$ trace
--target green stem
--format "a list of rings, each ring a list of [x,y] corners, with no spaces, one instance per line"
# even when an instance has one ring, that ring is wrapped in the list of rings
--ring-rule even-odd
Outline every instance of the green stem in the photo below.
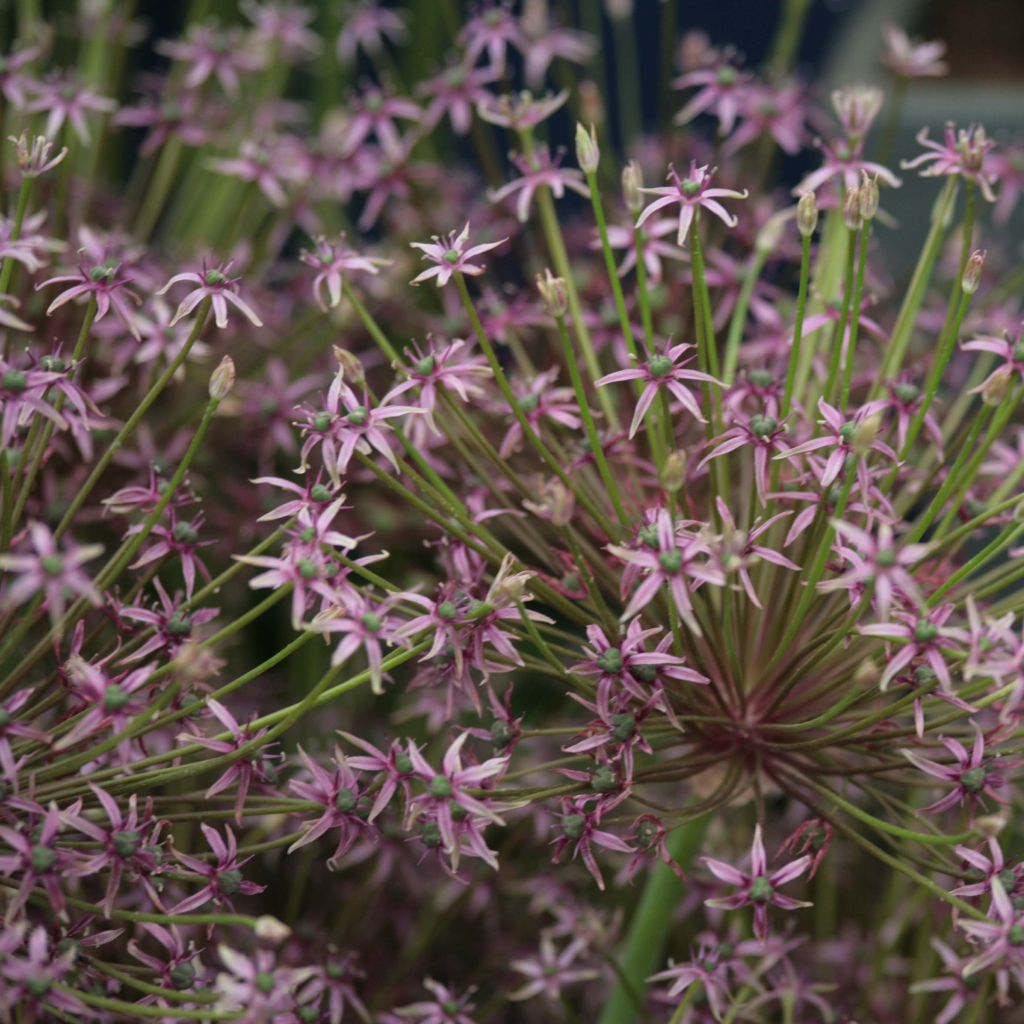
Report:
[[[927,600],[928,606],[933,606],[950,590],[1008,547],[1024,530],[1024,524],[1014,522],[1001,532],[984,548],[970,559],[945,580]]]
[[[17,200],[14,217],[8,241],[12,245],[19,240],[32,188],[35,178],[25,175],[22,179]],[[12,255],[7,255],[0,270],[0,295],[6,295],[9,290],[14,268],[14,259]],[[5,359],[8,353],[5,347]]]
[[[230,1021],[243,1019],[243,1011],[221,1011],[200,1009],[176,1008],[130,1002],[114,998],[97,995],[91,992],[73,988],[57,982],[54,986],[57,990],[75,997],[88,1006],[129,1015],[130,1019],[147,1018],[176,1019],[198,1021]]]
[[[588,373],[593,384],[602,375],[592,340],[584,319],[583,310],[551,194],[549,188],[543,187],[538,190],[537,198],[542,227],[557,275],[565,280],[566,284],[568,304],[572,319],[574,333],[578,339]],[[598,400],[612,430],[618,430],[620,426],[618,415],[609,393],[603,390],[598,390]]]
[[[710,305],[710,298],[706,278],[702,244],[700,238],[700,218],[698,210],[691,226],[690,239],[694,317],[700,368],[716,379],[720,379],[718,356]],[[702,380],[701,387],[704,406],[710,413],[706,426],[706,437],[709,442],[722,433],[722,419],[721,398],[718,390]],[[728,456],[722,456],[713,460],[710,478],[714,483],[710,500],[713,520],[719,517],[714,499],[717,492],[728,503],[729,493],[727,466]]]
[[[845,413],[848,404],[860,318],[861,307],[871,225],[871,221],[865,221],[861,229],[856,284],[853,298],[852,317],[848,343],[845,350],[840,406],[840,411]]]
[[[994,414],[988,430],[964,470],[961,478],[955,478],[957,488],[951,500],[950,505],[937,531],[937,537],[943,536],[950,528],[968,491],[973,484],[976,476],[993,443],[1002,436],[1006,426],[1024,396],[1024,387],[1019,386],[1014,396],[1005,400],[1001,408]]]
[[[146,191],[144,202],[136,220],[135,237],[142,240],[147,240],[156,226],[163,211],[167,196],[175,179],[179,167],[182,145],[180,137],[173,135],[161,149],[160,155]]]
[[[835,403],[834,393],[841,363],[843,350],[852,306],[856,261],[858,231],[847,229],[847,256],[843,290],[843,298],[840,318],[833,333],[832,350],[830,354],[828,373],[824,389],[822,393],[826,402]]]
[[[594,216],[598,229],[604,261],[623,335],[628,351],[634,360],[639,360],[639,355],[625,302],[624,294],[609,239],[600,191],[595,172],[588,172],[587,179]]]
[[[649,876],[631,921],[619,959],[621,969],[618,981],[599,1018],[598,1024],[627,1024],[638,1019],[643,1007],[643,994],[646,980],[656,969],[662,957],[674,912],[683,894],[682,883],[667,865],[659,862]],[[666,839],[671,857],[684,867],[691,863],[701,843],[711,819],[711,815],[705,815],[676,828]]]
[[[923,514],[915,522],[914,527],[907,536],[907,543],[913,543],[919,541],[944,505],[959,481],[962,468],[976,449],[976,441],[993,412],[992,406],[985,406],[974,418],[966,437],[954,462],[948,469],[946,477],[938,492]]]
[[[939,353],[930,370],[923,389],[920,405],[908,428],[906,441],[899,456],[901,462],[905,460],[922,427],[930,407],[937,395],[939,385],[953,352],[970,300],[970,294],[961,293],[953,324],[944,334]]]
[[[802,236],[802,248],[799,283],[793,341],[787,371],[784,393],[780,409],[780,418],[784,421],[789,414],[791,407],[798,366],[800,362],[800,351],[807,300],[810,262],[811,236]]]
[[[655,353],[654,335],[644,253],[645,237],[642,229],[634,227],[633,231],[636,254],[636,289],[637,303],[640,309],[644,335],[644,345],[646,356],[649,360]],[[666,446],[672,433],[667,400],[659,395],[659,401],[651,404],[647,414],[651,419],[650,428],[646,432],[651,451],[652,458],[658,470],[659,478],[664,483],[665,461],[669,450]],[[641,381],[634,381],[637,400],[641,396],[643,389]],[[659,417],[664,420],[664,438],[658,424]]]
[[[750,265],[745,275],[737,301],[730,320],[726,341],[723,368],[723,382],[728,386],[733,383],[738,364],[740,345],[751,299],[758,280],[766,262],[769,251],[756,245]]]
[[[574,495],[606,533],[613,537],[616,531],[605,515],[577,486],[550,452],[530,422],[513,392],[495,351],[488,338],[473,304],[463,275],[457,272],[454,277],[463,305],[468,315],[477,339],[487,359],[498,387],[519,424],[525,438],[552,472]]]
[[[189,466],[198,452],[210,423],[220,403],[219,398],[210,398],[205,408],[199,425],[173,476],[164,489],[160,500],[141,525],[111,558],[95,579],[96,586],[102,590],[110,586],[133,559],[161,517],[184,478]]]
[[[564,355],[589,443],[599,472],[620,523],[624,528],[628,528],[630,521],[623,508],[617,483],[609,467],[595,424],[563,315],[556,315],[556,322],[563,349]]]
[[[773,43],[772,52],[768,65],[772,74],[778,77],[785,75],[793,65],[797,55],[803,30],[812,0],[785,0],[780,23]]]
[[[211,305],[211,299],[207,296],[198,308],[192,330],[178,354],[155,382],[117,434],[101,457],[80,489],[54,532],[56,538],[62,536],[71,525],[88,496],[124,443],[142,420],[148,410],[182,366],[203,330]]]
[[[915,323],[929,286],[948,226],[949,217],[955,200],[958,180],[955,176],[950,176],[936,201],[932,214],[930,230],[909,284],[890,339],[890,343],[876,378],[870,397],[877,398],[888,379],[897,375],[901,368]]]
[[[13,512],[12,520],[15,528],[19,522],[36,477],[42,465],[55,425],[52,420],[47,419],[40,432]],[[71,359],[72,366],[78,364],[86,349],[91,329],[97,313],[97,301],[94,293],[89,299]],[[64,404],[65,396],[62,391],[53,402],[53,409],[59,413]],[[28,454],[27,444],[24,454]]]

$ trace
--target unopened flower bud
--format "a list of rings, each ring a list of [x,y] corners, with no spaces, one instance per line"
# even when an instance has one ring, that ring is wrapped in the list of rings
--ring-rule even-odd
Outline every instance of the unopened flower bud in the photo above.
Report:
[[[584,120],[592,125],[603,125],[606,119],[606,109],[600,91],[595,83],[590,80],[582,80],[577,87],[577,93],[579,104],[579,113]]]
[[[634,11],[634,0],[605,0],[605,9],[609,19],[612,21],[622,21],[626,20],[632,16]]]
[[[557,527],[567,526],[572,520],[574,509],[574,499],[570,490],[558,479],[540,480],[537,486],[538,497],[536,501],[523,501],[524,507],[538,516],[549,521]]]
[[[784,219],[777,215],[769,218],[759,231],[755,241],[755,247],[758,252],[764,255],[771,254],[778,247],[782,234]]]
[[[365,382],[365,370],[359,358],[351,352],[336,345],[333,348],[333,353],[342,373],[343,378],[349,383],[360,388]]]
[[[843,221],[846,228],[850,231],[858,231],[861,226],[860,197],[860,191],[857,187],[846,192],[843,208]]]
[[[883,420],[879,413],[868,417],[856,425],[850,444],[852,451],[858,454],[866,453],[877,438]]]
[[[881,673],[875,661],[870,658],[864,658],[858,664],[854,671],[853,680],[859,688],[867,688],[877,685],[881,677]]]
[[[815,193],[809,191],[802,194],[798,202],[796,219],[799,232],[804,237],[810,237],[816,229],[818,218],[818,208]]]
[[[975,250],[970,256],[964,271],[961,284],[962,290],[966,295],[972,295],[977,291],[987,254],[986,250]]]
[[[640,191],[643,187],[643,175],[641,167],[635,161],[631,161],[623,169],[621,178],[624,201],[628,210],[636,215],[644,205],[644,198]]]
[[[278,919],[270,915],[262,915],[255,921],[254,930],[257,938],[276,945],[287,939],[292,933],[291,928]]]
[[[542,274],[538,274],[536,278],[538,290],[548,312],[555,318],[564,318],[567,308],[567,286],[564,278],[554,276],[549,268]]]
[[[679,449],[668,454],[665,461],[663,484],[666,490],[674,494],[683,487],[686,481],[688,466],[688,456],[685,450]]]
[[[996,813],[984,815],[977,818],[974,823],[976,829],[979,833],[987,838],[996,838],[1002,833],[1007,824],[1007,819],[1004,814]]]
[[[209,383],[209,394],[212,399],[222,401],[230,393],[234,386],[236,378],[236,367],[230,356],[224,356],[211,375]]]
[[[591,125],[589,133],[582,124],[578,122],[575,139],[577,161],[581,169],[588,175],[595,173],[598,167],[600,158],[600,152],[597,141],[595,127]]]
[[[860,215],[865,222],[873,220],[878,211],[880,202],[880,194],[877,175],[869,178],[866,174],[859,190],[859,203]]]
[[[985,382],[980,389],[983,402],[990,407],[997,406],[1003,402],[1010,388],[1012,373],[1008,368],[994,372]]]

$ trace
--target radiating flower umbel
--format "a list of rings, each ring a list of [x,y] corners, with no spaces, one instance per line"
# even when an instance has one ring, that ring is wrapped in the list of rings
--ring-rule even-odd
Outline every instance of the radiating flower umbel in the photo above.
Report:
[[[1024,150],[978,81],[976,122],[930,139],[914,112],[951,115],[945,44],[879,26],[852,83],[808,77],[822,3],[748,4],[781,14],[748,27],[780,44],[765,50],[695,29],[704,12],[681,0],[187,3],[150,25],[129,3],[1,3],[0,99],[4,133],[0,211],[0,1022],[238,1019],[246,1024],[906,1024],[1017,1021],[1024,996],[1024,250],[1013,230],[1024,190]],[[1007,16],[974,47],[977,67],[1009,67],[1015,27]],[[908,165],[900,212],[882,201]]]

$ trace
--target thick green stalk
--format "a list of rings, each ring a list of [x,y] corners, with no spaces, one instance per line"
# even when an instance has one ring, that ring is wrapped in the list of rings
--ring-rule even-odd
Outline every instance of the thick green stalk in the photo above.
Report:
[[[954,320],[943,336],[939,352],[931,367],[922,392],[920,405],[908,428],[906,441],[899,455],[901,461],[905,460],[923,425],[926,415],[937,394],[939,385],[953,352],[958,335],[970,301],[970,294],[961,292]]]
[[[619,959],[619,979],[599,1018],[598,1024],[627,1024],[642,1018],[645,981],[659,966],[672,921],[673,914],[682,896],[682,884],[669,867],[659,862],[649,876],[631,921]],[[688,866],[699,848],[711,818],[705,815],[674,829],[667,837],[668,851],[681,866]]]
[[[871,225],[871,221],[865,221],[861,230],[856,283],[854,292],[848,343],[846,347],[839,407],[841,412],[845,413],[848,404],[860,318],[861,307]]]
[[[780,410],[780,416],[783,421],[790,412],[800,357],[800,351],[807,300],[810,262],[811,236],[806,234],[802,239],[802,248],[799,283],[793,341],[788,365],[784,392]]]
[[[703,252],[699,234],[700,216],[697,210],[691,228],[690,239],[694,317],[700,369],[720,380],[718,356],[710,306],[710,298],[706,279]],[[702,381],[701,390],[705,408],[710,412],[706,427],[706,437],[709,442],[722,433],[722,413],[720,392],[711,385]],[[722,456],[713,460],[709,478],[715,485],[710,499],[711,517],[717,521],[718,514],[714,498],[720,495],[727,503],[729,499],[729,478],[727,472],[727,456]]]
[[[183,144],[178,136],[172,135],[162,148],[152,176],[147,187],[144,200],[136,221],[135,238],[148,240],[160,218],[168,195],[177,176]]]
[[[600,191],[595,172],[590,171],[586,176],[596,224],[601,242],[602,253],[625,343],[630,354],[634,360],[639,360],[639,355],[625,302],[624,295],[613,252],[610,244]]]
[[[13,511],[15,474],[13,469],[9,464],[8,449],[3,449],[0,453],[0,551],[4,552],[8,550],[13,530]]]
[[[9,245],[17,242],[20,236],[32,188],[35,178],[25,174],[22,179],[18,195],[14,217],[8,241]],[[5,295],[9,290],[14,267],[14,259],[12,255],[7,255],[0,270],[0,295]]]
[[[813,0],[785,0],[779,25],[772,47],[772,52],[768,66],[773,75],[782,77],[790,70],[797,56],[804,26]]]
[[[847,257],[840,317],[834,330],[827,378],[822,394],[826,402],[833,404],[835,400],[835,389],[841,364],[842,352],[846,338],[853,298],[858,232],[847,228]]]
[[[723,382],[728,386],[733,383],[738,363],[740,345],[750,303],[758,280],[766,262],[769,251],[759,246],[755,246],[753,258],[742,283],[741,290],[731,317],[727,334],[723,365]]]
[[[888,379],[898,374],[902,366],[915,322],[926,294],[945,236],[957,189],[958,181],[956,177],[951,176],[937,199],[932,212],[932,222],[930,230],[909,284],[891,336],[890,343],[877,376],[870,398],[877,398]]]

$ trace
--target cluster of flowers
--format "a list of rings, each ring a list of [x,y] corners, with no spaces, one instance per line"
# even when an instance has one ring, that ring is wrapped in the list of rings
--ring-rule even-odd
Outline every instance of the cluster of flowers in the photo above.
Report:
[[[474,1024],[492,1021],[904,1020],[908,1004],[941,1023],[1000,1012],[1024,994],[1024,878],[1015,779],[1024,715],[1023,318],[1016,253],[1001,235],[1024,187],[1024,148],[953,124],[899,167],[940,181],[918,261],[906,284],[882,260],[887,190],[904,187],[874,129],[885,95],[865,85],[835,91],[830,115],[808,83],[768,70],[688,34],[661,71],[684,96],[672,131],[643,136],[623,73],[615,116],[629,149],[618,186],[600,85],[571,71],[604,77],[596,37],[556,22],[544,0],[485,4],[441,33],[456,57],[426,69],[435,9],[242,1],[236,24],[200,22],[152,45],[158,68],[129,82],[142,99],[114,100],[149,31],[110,1],[51,26],[19,7],[19,45],[0,56],[3,133],[0,233],[0,1015],[6,1020],[209,1020]],[[884,62],[898,83],[944,74],[943,47],[889,30]],[[789,193],[773,188],[776,150],[816,161]],[[577,120],[574,167],[555,146],[570,114]],[[795,38],[804,5],[791,4],[779,40]],[[607,3],[628,43],[629,4]],[[80,45],[75,72],[55,65]]]

